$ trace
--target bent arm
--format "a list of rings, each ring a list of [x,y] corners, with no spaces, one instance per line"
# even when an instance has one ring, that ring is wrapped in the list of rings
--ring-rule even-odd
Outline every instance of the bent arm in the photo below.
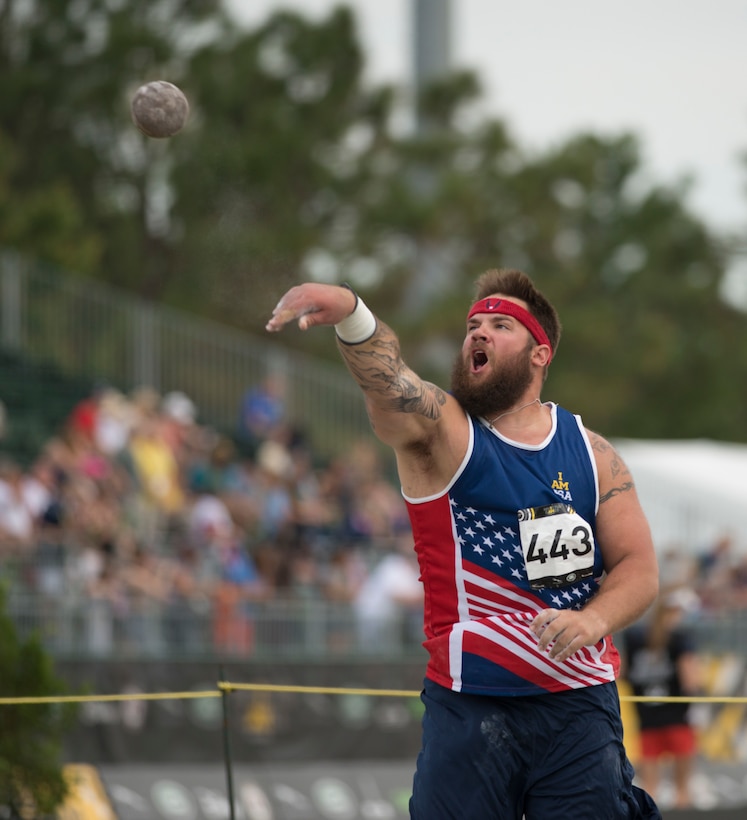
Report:
[[[599,435],[589,432],[597,464],[600,490],[600,503],[596,521],[598,538],[602,549],[606,574],[599,592],[586,608],[599,617],[605,623],[605,634],[616,632],[636,621],[648,608],[657,596],[659,587],[658,564],[649,525],[640,503],[632,476],[626,464],[611,444]]]
[[[583,646],[591,646],[606,636],[619,631],[636,621],[653,602],[658,592],[658,565],[649,526],[639,501],[631,474],[622,459],[609,442],[596,434],[589,432],[599,475],[600,503],[596,521],[596,531],[604,561],[605,576],[596,595],[580,611],[546,609],[539,613],[532,623],[532,630],[539,639],[539,645],[559,660],[565,660]]]

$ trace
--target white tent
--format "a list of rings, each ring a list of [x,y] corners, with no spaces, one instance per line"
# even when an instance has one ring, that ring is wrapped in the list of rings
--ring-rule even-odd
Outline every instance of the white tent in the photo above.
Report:
[[[657,549],[682,548],[689,552],[702,552],[723,535],[732,536],[737,551],[747,553],[747,528],[744,523],[747,512],[747,445],[704,440],[661,440],[651,441],[622,439],[613,442],[632,473],[641,502],[651,525]]]

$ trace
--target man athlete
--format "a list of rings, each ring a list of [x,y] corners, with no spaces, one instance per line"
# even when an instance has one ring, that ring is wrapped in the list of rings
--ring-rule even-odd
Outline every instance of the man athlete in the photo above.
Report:
[[[650,532],[628,469],[609,442],[584,427],[579,417],[540,397],[549,364],[556,352],[562,328],[556,311],[525,274],[508,269],[485,272],[476,282],[476,300],[468,312],[465,338],[453,368],[450,394],[418,377],[403,361],[397,336],[348,287],[309,283],[293,287],[281,298],[266,327],[272,332],[295,320],[303,331],[317,325],[334,325],[342,358],[361,388],[375,435],[394,450],[400,482],[410,518],[425,596],[424,645],[429,654],[422,697],[425,706],[422,741],[409,809],[412,820],[608,820],[662,817],[650,796],[632,784],[633,770],[624,750],[616,680],[620,660],[611,636],[640,617],[658,594],[658,569]]]

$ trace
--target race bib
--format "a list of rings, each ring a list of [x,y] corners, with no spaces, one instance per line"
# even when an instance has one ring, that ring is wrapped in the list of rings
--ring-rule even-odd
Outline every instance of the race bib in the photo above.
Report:
[[[527,508],[518,511],[519,533],[528,578],[532,589],[555,588],[571,585],[584,578],[593,576],[595,547],[591,526],[568,504],[556,503],[544,506]]]

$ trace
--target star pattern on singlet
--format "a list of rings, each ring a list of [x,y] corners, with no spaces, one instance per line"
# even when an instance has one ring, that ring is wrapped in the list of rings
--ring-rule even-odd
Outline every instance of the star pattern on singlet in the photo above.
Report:
[[[523,556],[517,529],[506,525],[496,527],[496,520],[488,513],[481,513],[473,507],[460,505],[452,498],[450,501],[456,526],[456,536],[464,557],[489,569],[499,568],[507,571],[517,579],[526,579],[526,572],[523,563]]]
[[[453,499],[449,499],[455,524],[457,542],[461,549],[463,559],[469,561],[518,584],[526,584],[527,574],[517,523],[516,527],[505,525],[496,526],[496,520],[488,513],[483,513],[473,507],[460,505]],[[593,585],[586,580],[581,583],[558,589],[539,590],[540,595],[551,607],[569,609],[580,609],[591,594]]]

